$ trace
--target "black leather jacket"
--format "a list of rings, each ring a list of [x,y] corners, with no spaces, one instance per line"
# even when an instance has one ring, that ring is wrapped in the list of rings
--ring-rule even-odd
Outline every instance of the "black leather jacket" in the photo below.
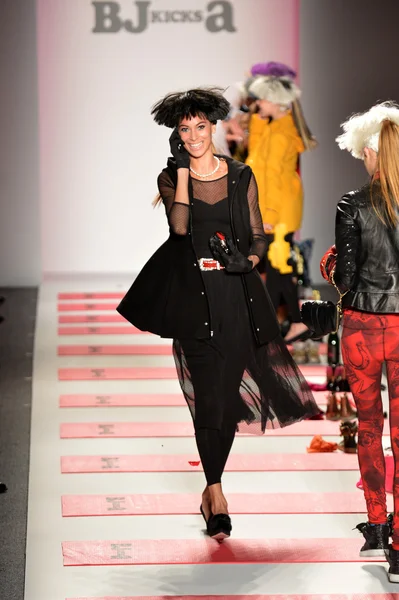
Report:
[[[399,226],[387,228],[378,217],[371,203],[370,184],[358,190],[344,195],[338,204],[336,216],[336,235],[337,261],[335,273],[335,282],[342,293],[349,290],[343,300],[343,308],[351,307],[363,311],[377,313],[399,313]],[[382,212],[384,205],[378,194],[378,184],[374,184],[373,195],[375,202]]]

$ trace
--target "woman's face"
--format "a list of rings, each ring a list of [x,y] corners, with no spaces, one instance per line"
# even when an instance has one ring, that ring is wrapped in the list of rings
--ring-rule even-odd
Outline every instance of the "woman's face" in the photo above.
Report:
[[[258,113],[260,117],[264,119],[272,117],[275,117],[275,113],[279,110],[279,106],[267,100],[257,100],[256,103],[259,109]]]
[[[377,162],[378,156],[376,152],[372,149],[370,148],[365,148],[364,151],[364,156],[363,158],[365,167],[369,175],[371,176],[376,172],[377,168]]]
[[[187,118],[182,119],[178,127],[178,131],[186,149],[193,158],[199,158],[206,154],[212,147],[212,137],[217,127],[204,117],[196,116],[196,117],[185,119]]]

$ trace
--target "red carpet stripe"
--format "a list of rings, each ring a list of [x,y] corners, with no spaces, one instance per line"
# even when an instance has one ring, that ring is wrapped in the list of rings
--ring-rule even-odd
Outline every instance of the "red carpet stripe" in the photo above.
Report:
[[[59,406],[62,408],[75,407],[77,408],[102,406],[117,407],[155,407],[160,406],[167,407],[186,406],[185,400],[181,394],[86,394],[66,394],[59,397]],[[326,409],[326,392],[316,392],[314,395],[319,406],[324,410]]]
[[[65,456],[61,457],[61,473],[96,473],[119,472],[196,472],[203,471],[197,455],[178,455],[139,455]],[[273,454],[251,455],[230,455],[226,467],[226,471],[236,472],[247,471],[253,472],[260,471],[328,471],[341,470],[358,471],[358,464],[357,455],[339,453],[329,454]]]
[[[198,494],[140,494],[134,495],[112,494],[102,495],[67,495],[62,497],[62,516],[69,517],[105,516],[124,515],[163,515],[198,514]],[[358,491],[352,492],[328,493],[291,493],[257,494],[229,494],[229,513],[234,514],[343,514],[364,513],[366,509],[364,497],[362,493]],[[388,501],[389,505],[388,510],[392,509],[393,503],[392,496],[388,495]]]
[[[71,293],[59,293],[57,296],[58,300],[81,300],[104,299],[122,299],[124,295],[124,292],[89,292],[81,293],[83,292]]]
[[[142,332],[136,328],[131,325],[123,326],[98,326],[76,327],[58,327],[58,336],[67,335],[131,335],[135,334],[152,335],[145,332]]]
[[[106,395],[84,394],[70,394],[68,395],[61,395],[59,401],[60,407],[64,408],[71,407],[93,407],[100,406],[123,407],[125,406],[147,407],[165,406],[163,407],[186,406],[184,398],[181,394],[110,394]],[[319,406],[325,406],[327,399],[327,392],[314,392],[314,396]]]
[[[80,380],[131,380],[154,379],[177,379],[176,369],[173,367],[154,367],[120,368],[114,368],[62,368],[58,370],[59,378],[60,381],[71,380],[75,381]]]
[[[113,312],[108,314],[96,315],[91,314],[87,315],[74,315],[70,314],[64,315],[59,315],[58,320],[58,324],[65,324],[88,323],[125,323],[126,325],[126,320],[122,316],[115,312],[114,314]]]
[[[149,422],[144,422],[90,423],[85,422],[81,423],[64,423],[60,425],[60,435],[61,439],[103,438],[133,438],[176,437],[192,437],[194,434],[194,429],[192,423],[175,423],[163,422],[159,423]]]
[[[105,406],[116,407],[139,406],[157,407],[162,406],[166,407],[187,406],[184,398],[182,394],[139,394],[135,395],[129,394],[111,394],[107,395],[81,394],[73,394],[69,395],[61,395],[59,399],[59,405],[61,408],[80,407],[92,407]]]
[[[127,438],[170,437],[191,437],[195,434],[192,422],[106,422],[61,423],[60,428],[60,438],[98,438],[102,437]],[[311,436],[315,435],[336,436],[340,435],[339,423],[330,421],[316,421],[308,420],[283,428],[267,430],[265,435],[282,437],[293,436]],[[389,425],[385,421],[384,435],[389,435]]]
[[[175,367],[126,367],[122,368],[116,367],[112,367],[94,368],[62,368],[58,370],[58,376],[59,380],[91,380],[95,379],[100,380],[121,380],[162,379],[177,379],[177,376]],[[313,367],[302,367],[301,370],[306,377],[313,377],[320,375],[320,370]]]
[[[108,311],[108,310],[113,311],[117,309],[118,303],[114,302],[110,303],[103,303],[90,302],[86,303],[58,303],[57,308],[58,312],[63,312],[86,311],[93,311],[91,310],[99,311],[103,310]]]
[[[58,346],[58,356],[76,356],[99,355],[105,356],[120,355],[118,356],[127,355],[159,356],[162,355],[172,355],[172,349],[171,345],[152,345],[105,345],[101,346],[97,345],[70,345]]]

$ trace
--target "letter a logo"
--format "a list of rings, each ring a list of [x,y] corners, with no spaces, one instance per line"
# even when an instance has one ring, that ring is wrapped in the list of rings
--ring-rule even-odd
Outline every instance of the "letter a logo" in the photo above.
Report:
[[[217,33],[224,30],[233,33],[237,31],[233,23],[233,8],[231,3],[227,1],[221,1],[215,0],[208,4],[207,8],[210,13],[215,9],[220,8],[221,12],[209,15],[206,21],[206,26],[209,31],[213,33]]]

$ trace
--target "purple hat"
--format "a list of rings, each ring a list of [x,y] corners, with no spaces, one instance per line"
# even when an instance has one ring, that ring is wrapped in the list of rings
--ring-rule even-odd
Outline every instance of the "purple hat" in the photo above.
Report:
[[[261,75],[266,76],[285,77],[289,77],[295,80],[297,73],[293,69],[286,65],[282,63],[270,61],[265,63],[258,63],[252,66],[251,71],[251,75],[254,76]]]

